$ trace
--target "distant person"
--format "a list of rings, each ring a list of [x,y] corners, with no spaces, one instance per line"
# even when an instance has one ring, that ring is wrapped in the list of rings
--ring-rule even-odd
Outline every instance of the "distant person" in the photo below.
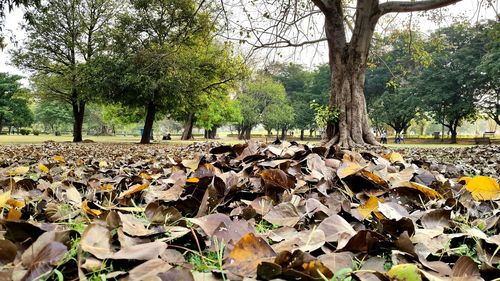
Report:
[[[381,137],[381,143],[383,144],[387,144],[387,136],[386,132],[382,132]]]
[[[396,133],[395,138],[395,143],[398,144],[400,143],[400,134],[398,133]]]
[[[169,132],[168,134],[163,136],[162,140],[171,140],[171,135]]]

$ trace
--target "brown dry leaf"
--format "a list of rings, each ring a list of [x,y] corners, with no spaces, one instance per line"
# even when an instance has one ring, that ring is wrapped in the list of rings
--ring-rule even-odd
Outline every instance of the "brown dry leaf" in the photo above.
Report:
[[[299,222],[301,217],[298,212],[296,208],[292,203],[287,202],[285,203],[281,203],[272,208],[263,218],[267,221],[273,224],[280,226],[288,226],[292,227]]]
[[[468,178],[464,177],[458,180],[461,182],[465,182],[465,188],[471,193],[474,200],[480,201],[495,200],[500,198],[500,187],[498,182],[494,179],[490,177],[484,176],[477,176],[473,178]]]
[[[90,253],[96,257],[100,259],[106,259],[112,256],[113,252],[111,242],[111,234],[107,227],[96,223],[94,223],[87,226],[84,231],[81,238],[81,246],[83,250]]]
[[[42,247],[39,251],[31,253],[31,263],[25,264],[28,270],[24,276],[22,280],[34,280],[46,273],[52,270],[53,267],[57,265],[60,260],[67,252],[67,247],[63,244],[59,242],[53,241]]]
[[[224,214],[216,213],[218,214],[213,214],[197,218],[189,218],[188,220],[192,223],[198,225],[208,236],[212,236],[217,229],[222,223],[226,226],[228,226],[231,222],[231,221],[230,217]]]
[[[289,189],[294,187],[295,183],[286,173],[279,169],[268,169],[261,171],[259,174],[262,179],[267,186],[284,188],[285,189]]]
[[[8,240],[0,240],[0,266],[2,266],[10,263],[14,261],[16,257],[17,253],[17,246],[12,242]]]
[[[149,260],[158,258],[167,248],[167,244],[165,242],[157,241],[148,243],[140,244],[124,248],[113,254],[110,258],[113,259],[118,259]]]
[[[151,280],[160,273],[166,272],[172,268],[172,266],[166,262],[161,259],[151,259],[137,266],[128,272],[130,273],[125,280],[131,280],[129,281],[140,280]]]
[[[147,229],[143,223],[142,221],[132,215],[120,213],[120,211],[118,214],[120,218],[122,224],[123,230],[126,233],[133,236],[147,236],[158,233],[158,231],[154,229]]]
[[[146,182],[142,184],[137,184],[131,187],[127,190],[121,193],[119,197],[119,198],[123,198],[128,197],[149,187],[150,183],[148,182]]]
[[[238,241],[229,255],[224,265],[224,268],[232,273],[242,277],[255,277],[257,274],[257,266],[263,261],[276,256],[276,254],[264,239],[257,237],[252,233],[249,233],[245,235]]]
[[[325,240],[328,242],[338,242],[341,244],[339,240],[344,240],[346,244],[347,240],[356,234],[356,232],[353,228],[345,219],[340,216],[335,214],[323,220],[317,228],[321,230],[325,233]]]

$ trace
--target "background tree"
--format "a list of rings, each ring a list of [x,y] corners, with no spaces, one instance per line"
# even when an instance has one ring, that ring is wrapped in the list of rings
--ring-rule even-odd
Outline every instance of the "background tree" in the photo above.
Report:
[[[477,67],[476,71],[479,72],[482,86],[480,90],[481,96],[479,104],[490,118],[491,118],[495,121],[497,125],[500,125],[500,47],[500,23],[492,21],[484,25],[483,33],[486,37],[488,42],[486,45],[486,53],[482,56],[480,64]]]
[[[430,54],[425,50],[425,46],[429,42],[425,42],[418,32],[405,30],[406,31],[396,31],[389,36],[380,39],[377,48],[379,54],[370,59],[371,67],[366,71],[365,88],[369,113],[373,126],[380,130],[381,123],[389,125],[398,133],[407,130],[410,125],[410,121],[416,116],[420,106],[420,102],[412,88],[409,79],[423,67],[427,67],[432,61]]]
[[[276,130],[276,136],[278,139],[281,130],[281,139],[284,140],[286,139],[287,132],[294,124],[295,115],[294,108],[288,104],[287,99],[283,100],[278,100],[266,107],[262,115],[262,123],[267,131],[270,132],[274,129]]]
[[[466,120],[472,120],[476,118],[478,111],[476,106],[479,90],[483,81],[480,73],[475,70],[479,64],[485,51],[484,47],[487,43],[486,38],[481,30],[481,26],[473,27],[463,24],[456,24],[433,33],[433,37],[445,38],[444,46],[438,46],[432,50],[433,63],[427,68],[423,69],[414,84],[414,91],[417,92],[426,110],[430,112],[435,120],[448,128],[451,134],[451,142],[456,144],[457,128]]]
[[[17,75],[13,75],[6,73],[0,73],[0,134],[4,126],[9,126],[9,133],[12,133],[12,128],[18,128],[30,126],[33,122],[33,114],[30,109],[28,101],[26,97],[26,89],[23,89],[20,81],[22,77]]]
[[[32,6],[37,6],[40,4],[40,0],[0,0],[0,50],[4,48],[5,46],[4,41],[3,43],[4,38],[2,33],[4,24],[5,12],[10,12],[16,7],[23,6],[27,7]],[[25,16],[28,21],[30,18],[29,14]]]
[[[263,115],[268,107],[274,104],[278,104],[286,99],[286,94],[284,86],[280,83],[275,81],[270,78],[263,75],[259,75],[252,80],[246,83],[242,92],[237,94],[236,98],[240,105],[243,118],[238,127],[239,139],[250,139],[251,135],[251,131],[253,127],[263,122]]]
[[[158,114],[172,114],[185,121],[186,127],[183,138],[189,138],[194,123],[195,111],[191,111],[187,106],[204,107],[196,102],[205,99],[196,97],[200,95],[210,96],[213,92],[222,93],[221,89],[234,81],[237,76],[233,71],[237,61],[229,44],[220,44],[213,41],[214,23],[211,18],[211,14],[195,1],[154,0],[156,1],[133,1],[128,10],[120,15],[117,27],[114,32],[114,48],[111,56],[101,58],[100,71],[105,78],[100,81],[102,87],[108,94],[110,100],[121,100],[127,105],[144,108],[146,113],[141,143],[149,143],[154,121]]]
[[[195,125],[201,127],[205,129],[205,138],[210,139],[215,139],[217,133],[217,129],[222,126],[228,124],[236,124],[242,121],[241,110],[238,102],[234,100],[230,99],[229,95],[224,95],[219,99],[210,99],[208,105],[197,111],[195,117],[196,121]]]
[[[52,101],[42,101],[36,105],[34,115],[35,113],[35,121],[43,125],[45,133],[46,132],[50,131],[55,134],[60,131],[63,126],[67,124],[71,124],[73,119],[70,107],[66,103],[62,103],[56,100]]]
[[[82,142],[82,128],[86,103],[97,95],[94,91],[89,93],[88,82],[99,78],[86,76],[88,64],[93,60],[95,56],[104,51],[107,44],[108,28],[114,14],[117,2],[110,0],[88,0],[84,1],[78,0],[56,0],[43,2],[39,8],[29,10],[31,21],[23,26],[26,36],[21,48],[13,52],[13,61],[17,66],[34,72],[39,87],[44,90],[37,91],[49,97],[69,103],[72,108],[74,121],[73,132],[73,142]]]

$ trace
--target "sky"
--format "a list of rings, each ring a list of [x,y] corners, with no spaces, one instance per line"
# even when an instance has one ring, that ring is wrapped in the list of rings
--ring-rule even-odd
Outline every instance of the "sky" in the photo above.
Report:
[[[494,19],[498,10],[498,4],[499,0],[464,0],[456,4],[447,7],[437,12],[447,15],[458,16],[462,16],[471,22],[475,22],[486,19]],[[300,49],[282,49],[279,54],[275,53],[270,57],[266,52],[256,53],[257,60],[263,61],[259,58],[265,57],[269,60],[284,61],[292,61],[310,67],[327,62],[327,49],[324,43]],[[4,30],[6,48],[0,52],[0,72],[8,72],[13,74],[17,74],[27,77],[28,73],[9,64],[9,49],[14,48],[14,44],[8,39],[13,36],[18,41],[22,41],[24,34],[19,25],[23,20],[23,10],[19,8],[11,12],[6,14]],[[443,22],[437,22],[428,20],[429,15],[419,14],[412,17],[414,25],[418,21],[418,29],[429,33],[433,30],[440,27],[450,25],[452,16],[443,17]],[[402,15],[389,15],[384,16],[379,23],[379,32],[385,25],[383,24],[389,22],[393,25],[401,25],[408,21],[408,14]],[[479,8],[480,3],[484,3],[488,1],[493,1],[495,9],[489,8]],[[27,79],[22,82],[27,83]],[[394,16],[396,20],[392,20]]]

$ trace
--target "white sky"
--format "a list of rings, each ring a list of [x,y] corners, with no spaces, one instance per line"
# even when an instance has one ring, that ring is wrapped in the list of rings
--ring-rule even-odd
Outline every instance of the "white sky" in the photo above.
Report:
[[[456,4],[440,10],[444,15],[463,16],[472,22],[487,19],[494,19],[496,16],[495,10],[498,11],[498,4],[499,0],[464,0]],[[27,76],[27,73],[9,64],[9,57],[8,50],[15,46],[10,40],[13,35],[17,41],[22,41],[24,36],[23,31],[19,28],[19,24],[23,21],[23,12],[20,8],[6,14],[4,30],[5,39],[4,43],[7,43],[7,48],[0,52],[0,72],[7,72]],[[328,61],[325,43],[299,50],[287,49],[280,51],[283,57],[275,56],[274,60],[285,60],[303,64],[307,66],[313,66]],[[445,17],[442,23],[437,24],[428,20],[427,17],[421,17],[413,15],[412,21],[420,20],[419,29],[428,32],[440,27],[449,25],[452,20],[451,16]],[[391,21],[392,17],[397,17],[391,24],[403,24],[408,15],[403,16],[399,15],[390,14],[382,18],[379,26],[383,26],[383,21]],[[482,8],[477,7],[482,3],[492,1],[496,9],[482,7]]]

